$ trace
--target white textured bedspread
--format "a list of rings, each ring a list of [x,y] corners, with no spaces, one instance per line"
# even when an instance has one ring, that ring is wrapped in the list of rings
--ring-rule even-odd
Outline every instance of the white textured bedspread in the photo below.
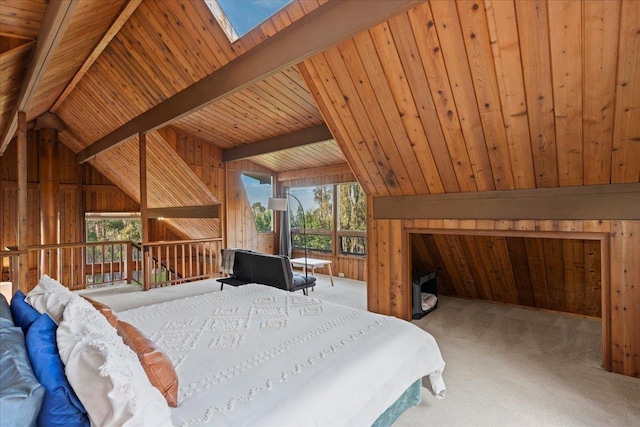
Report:
[[[445,387],[441,377],[444,363],[434,338],[413,324],[391,317],[383,316],[260,285],[248,285],[237,288],[227,287],[223,290],[119,312],[118,316],[139,328],[170,355],[179,377],[179,406],[172,409],[172,418],[176,427],[205,424],[220,426],[369,426],[417,379],[429,375],[431,391],[438,397],[444,396]]]

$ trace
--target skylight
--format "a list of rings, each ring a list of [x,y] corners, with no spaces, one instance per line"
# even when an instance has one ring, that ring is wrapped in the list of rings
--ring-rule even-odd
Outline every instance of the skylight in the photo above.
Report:
[[[205,2],[223,28],[232,42],[236,40],[244,35],[277,12],[293,0],[205,0]]]

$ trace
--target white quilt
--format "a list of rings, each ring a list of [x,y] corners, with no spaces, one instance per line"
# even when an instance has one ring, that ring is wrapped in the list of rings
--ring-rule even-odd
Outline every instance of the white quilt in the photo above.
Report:
[[[130,322],[141,329],[170,356],[179,376],[179,406],[172,409],[172,420],[177,427],[204,424],[220,426],[369,426],[417,379],[428,375],[431,390],[437,398],[444,396],[445,388],[441,375],[444,368],[444,362],[434,338],[413,324],[391,317],[383,316],[260,285],[245,285],[134,309],[118,313],[119,318]]]

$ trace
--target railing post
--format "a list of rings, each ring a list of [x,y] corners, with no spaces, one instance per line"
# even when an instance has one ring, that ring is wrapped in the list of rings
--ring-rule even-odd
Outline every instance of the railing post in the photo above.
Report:
[[[126,265],[125,263],[126,278],[127,284],[131,284],[133,276],[133,245],[131,241],[129,241],[128,243],[127,241],[126,252]]]
[[[153,267],[152,262],[152,258],[149,246],[143,245],[143,276],[144,290],[146,291],[150,289],[152,268]]]

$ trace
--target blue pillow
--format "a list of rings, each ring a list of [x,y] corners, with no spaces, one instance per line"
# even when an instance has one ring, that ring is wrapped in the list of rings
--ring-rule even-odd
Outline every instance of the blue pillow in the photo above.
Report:
[[[25,345],[25,338],[21,328],[14,326],[0,328],[0,427],[13,427],[20,426],[29,427],[36,426],[36,419],[41,407],[45,390],[36,379],[30,363]]]
[[[25,336],[27,333],[29,328],[34,321],[40,317],[40,313],[25,301],[25,294],[19,290],[13,295],[11,302],[10,309],[16,326],[21,327]]]
[[[45,390],[44,400],[37,421],[39,426],[55,427],[78,426],[84,426],[89,427],[90,423],[85,409],[68,382],[64,370],[64,366],[59,355],[56,342],[56,334],[57,326],[47,314],[42,314],[31,326],[27,333],[26,340],[27,352],[35,374]]]

